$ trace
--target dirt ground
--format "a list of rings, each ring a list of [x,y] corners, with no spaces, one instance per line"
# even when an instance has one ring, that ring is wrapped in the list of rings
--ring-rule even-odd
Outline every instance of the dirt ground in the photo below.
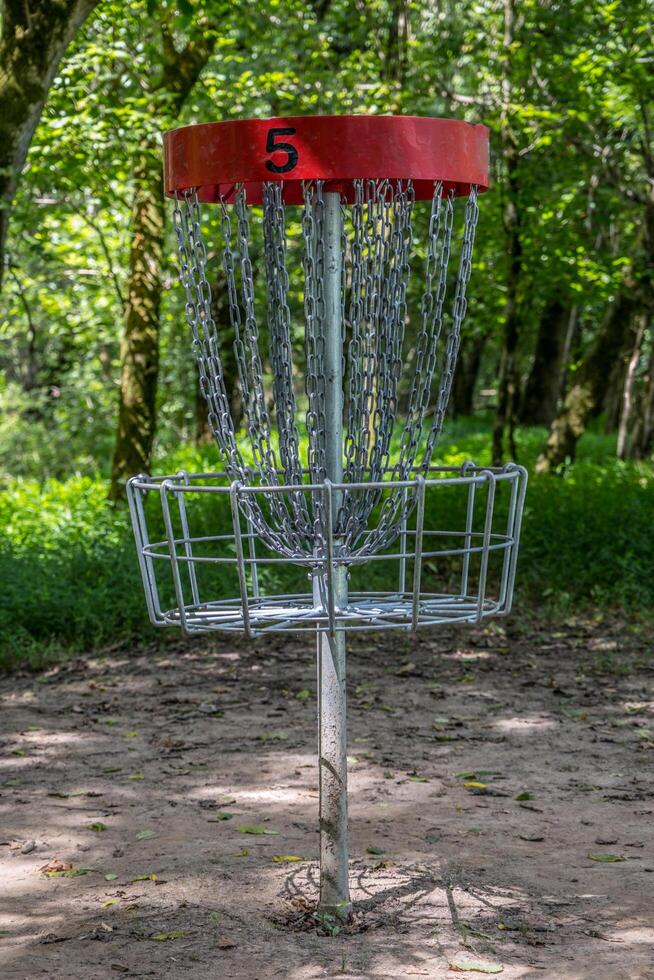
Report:
[[[480,976],[482,971],[510,978],[654,979],[654,691],[654,662],[646,628],[601,619],[550,624],[514,620],[498,626],[407,635],[359,635],[349,642],[351,880],[355,909],[352,925],[335,935],[315,922],[317,868],[316,705],[312,638],[176,640],[148,650],[112,651],[0,680],[2,707],[0,974],[3,978],[235,978],[239,980]]]

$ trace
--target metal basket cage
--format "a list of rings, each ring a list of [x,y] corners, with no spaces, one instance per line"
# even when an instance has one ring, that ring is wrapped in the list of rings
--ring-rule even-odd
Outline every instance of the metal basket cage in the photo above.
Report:
[[[346,485],[333,483],[269,486],[240,484],[221,474],[177,474],[165,477],[138,476],[129,481],[128,494],[150,620],[157,626],[179,625],[188,633],[236,629],[250,636],[275,631],[319,631],[333,634],[344,630],[411,629],[442,623],[473,622],[510,612],[527,475],[523,467],[510,464],[501,469],[483,468],[467,463],[460,467],[434,467],[410,480],[379,483],[381,509],[386,494],[415,494],[417,502],[412,515],[406,509],[397,537],[377,554],[340,553],[332,521],[333,499]],[[313,502],[319,495],[328,518],[322,552],[311,557],[301,553],[290,559],[265,547],[252,526],[245,500],[254,496],[264,510],[274,495],[301,494]],[[347,484],[348,493],[370,492],[371,483]],[[344,579],[348,587],[347,603],[339,604]],[[437,577],[443,591],[430,591],[431,582]],[[442,529],[444,514],[453,522],[451,529]],[[279,578],[291,584],[291,589],[280,589]],[[392,576],[397,588],[387,589]],[[377,578],[387,587],[375,588]]]

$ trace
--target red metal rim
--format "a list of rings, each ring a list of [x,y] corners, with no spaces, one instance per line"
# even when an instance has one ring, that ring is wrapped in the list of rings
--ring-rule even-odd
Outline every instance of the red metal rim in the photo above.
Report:
[[[357,115],[353,116],[299,116],[219,122],[187,126],[164,133],[164,186],[167,196],[195,187],[201,201],[233,200],[236,185],[245,184],[248,203],[261,204],[263,182],[283,181],[285,203],[302,203],[302,181],[325,180],[325,190],[339,191],[348,201],[352,199],[352,180],[359,178],[413,181],[416,199],[431,199],[434,181],[442,180],[445,190],[453,189],[457,196],[467,194],[472,184],[485,191],[488,186],[488,128],[456,120],[437,118]]]

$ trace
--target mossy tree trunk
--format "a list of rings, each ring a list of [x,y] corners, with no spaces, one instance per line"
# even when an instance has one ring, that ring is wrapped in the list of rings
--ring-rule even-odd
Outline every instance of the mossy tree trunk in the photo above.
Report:
[[[590,417],[602,406],[607,383],[616,359],[622,355],[631,333],[631,323],[638,301],[635,290],[626,285],[617,295],[607,311],[600,330],[575,374],[558,415],[552,424],[547,442],[536,464],[536,473],[550,472],[568,460],[574,460],[577,442],[585,430]]]
[[[123,496],[125,480],[149,468],[156,428],[156,407],[159,364],[160,309],[162,286],[162,264],[164,240],[165,206],[163,197],[161,150],[150,136],[141,146],[135,165],[135,171],[127,297],[121,346],[121,365],[117,435],[112,465],[109,499],[118,500]],[[205,41],[203,24],[196,24],[197,39],[191,39],[182,51],[177,51],[166,25],[162,26],[163,71],[161,84],[155,89],[157,97],[152,109],[154,115],[169,125],[173,123],[196,82],[215,45],[215,34]]]
[[[520,410],[520,421],[526,425],[550,425],[556,414],[561,390],[562,371],[565,342],[572,313],[570,307],[558,298],[551,298],[545,305],[540,318],[533,364],[526,383]]]
[[[633,343],[636,318],[644,316],[650,319],[654,305],[653,285],[654,277],[654,156],[644,153],[648,178],[647,195],[644,199],[643,218],[633,251],[633,262],[623,269],[621,287],[606,313],[599,331],[574,375],[561,408],[551,427],[546,444],[537,461],[535,469],[537,473],[551,472],[568,460],[574,460],[578,441],[585,431],[589,418],[603,408],[608,383],[616,362],[625,355]]]
[[[161,164],[157,147],[144,147],[135,176],[131,231],[132,235],[129,264],[130,271],[120,358],[121,362],[120,391],[117,436],[112,469],[111,498],[115,499],[122,494],[125,480],[143,470],[149,462],[155,433],[156,403],[159,362],[159,336],[164,220],[164,204],[161,188]]]
[[[1,22],[0,49],[0,290],[2,286],[6,242],[10,210],[33,135],[42,113],[49,89],[66,48],[99,0],[52,0],[36,3],[23,0],[4,0],[0,5]]]

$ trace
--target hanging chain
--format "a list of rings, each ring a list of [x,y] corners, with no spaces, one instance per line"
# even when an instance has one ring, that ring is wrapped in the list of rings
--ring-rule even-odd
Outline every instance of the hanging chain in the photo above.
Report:
[[[240,506],[265,546],[289,558],[324,556],[326,545],[323,493],[311,494],[311,510],[301,487],[307,477],[317,485],[325,481],[325,266],[323,181],[311,181],[303,186],[302,234],[303,242],[307,456],[307,472],[301,459],[293,369],[292,333],[283,184],[270,181],[263,188],[263,256],[265,268],[272,396],[281,470],[273,441],[273,427],[267,406],[263,362],[256,312],[249,209],[243,186],[235,189],[236,236],[225,200],[221,200],[222,257],[239,382],[242,390],[254,471],[246,468],[234,433],[206,272],[207,262],[197,194],[192,190],[175,199],[174,218],[181,278],[186,294],[186,313],[211,428],[231,479],[266,486],[279,486],[279,473],[292,491],[241,496]],[[416,468],[428,471],[445,418],[460,341],[478,212],[476,186],[468,196],[451,318],[445,316],[447,276],[454,222],[454,194],[436,181],[430,209],[419,327],[411,350],[405,350],[413,232],[414,191],[411,182],[354,180],[352,206],[343,206],[341,320],[344,411],[344,480],[346,484],[410,479]],[[339,553],[362,559],[391,545],[415,503],[415,492],[393,487],[388,492],[373,488],[343,492],[336,523]],[[391,462],[391,444],[396,421],[404,364],[410,362],[411,377],[396,463]],[[435,390],[436,405],[425,437],[425,421]],[[373,522],[372,511],[383,502]]]

